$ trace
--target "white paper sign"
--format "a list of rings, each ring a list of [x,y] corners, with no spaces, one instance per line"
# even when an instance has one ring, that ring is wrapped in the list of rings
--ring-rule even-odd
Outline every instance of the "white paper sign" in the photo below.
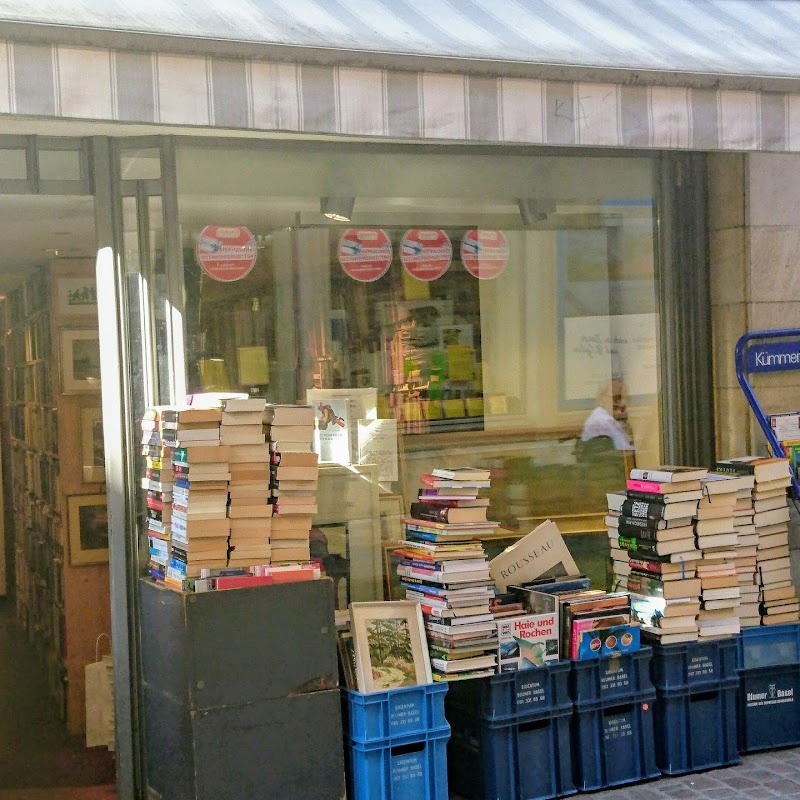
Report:
[[[382,483],[395,481],[399,480],[397,434],[397,422],[393,419],[358,420],[358,460],[360,464],[373,463],[378,466],[378,481]]]
[[[377,388],[353,388],[351,389],[307,389],[306,403],[314,408],[317,421],[315,436],[315,450],[320,456],[321,463],[327,461],[318,445],[319,420],[331,414],[325,411],[326,406],[339,409],[338,416],[347,420],[346,426],[332,426],[343,428],[346,432],[348,447],[348,454],[346,458],[341,450],[341,431],[331,430],[331,435],[324,438],[331,439],[337,434],[337,452],[341,457],[329,459],[335,463],[347,465],[359,462],[357,421],[364,419],[373,420],[377,418]]]

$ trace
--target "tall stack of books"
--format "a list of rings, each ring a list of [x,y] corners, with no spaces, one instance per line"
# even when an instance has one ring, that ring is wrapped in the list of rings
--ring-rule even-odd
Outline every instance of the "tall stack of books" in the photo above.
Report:
[[[709,473],[702,481],[703,497],[700,501],[695,519],[697,548],[702,551],[702,559],[697,565],[697,574],[701,582],[701,608],[698,618],[699,636],[701,640],[737,634],[740,629],[739,615],[741,602],[739,578],[735,561],[738,550],[738,534],[735,524],[735,509],[738,491],[747,488],[747,480],[719,473]]]
[[[271,525],[269,449],[264,436],[262,419],[266,402],[258,398],[230,398],[223,401],[220,439],[229,452],[228,519],[230,526],[228,567],[248,567],[269,564],[271,556]]]
[[[316,494],[318,486],[318,471],[317,454],[311,451],[314,432],[314,411],[311,405],[286,405],[270,404],[264,410],[263,421],[269,436],[271,456],[271,501],[273,509],[272,526],[272,561],[288,561],[307,560],[311,557],[309,540],[313,517],[317,512]]]
[[[173,445],[173,471],[174,479],[170,567],[167,573],[166,584],[178,589],[188,588],[188,581],[199,576],[202,568],[224,568],[227,564],[229,528],[227,517],[228,474],[224,451],[220,451],[220,432],[221,410],[217,408],[172,408],[162,410],[162,438]]]
[[[738,539],[736,554],[734,559],[739,583],[740,603],[738,610],[740,627],[760,626],[759,590],[756,569],[756,563],[758,536],[754,521],[754,509],[752,496],[754,488],[754,476],[750,475],[736,476],[746,482],[737,490],[734,511],[734,525]]]
[[[752,475],[754,480],[754,486],[752,491],[753,521],[757,538],[756,563],[756,578],[759,594],[761,624],[766,625],[800,621],[800,605],[792,582],[788,543],[788,530],[789,512],[786,490],[791,483],[789,459],[783,458],[760,458],[753,455],[716,462],[714,471],[737,475]]]
[[[493,533],[500,524],[486,520],[488,502],[479,492],[490,487],[490,472],[482,469],[437,469],[420,477],[422,488],[417,501],[411,504],[410,516],[403,519],[405,537],[396,553],[401,558],[397,571],[409,599],[420,602],[424,616],[434,681],[458,680],[494,674],[497,668],[497,624],[491,611],[494,590],[484,549],[477,536]]]
[[[172,504],[172,495],[174,483],[172,468],[172,448],[164,445],[161,439],[160,424],[161,407],[150,407],[145,410],[141,423],[142,432],[141,451],[145,459],[145,476],[142,480],[142,488],[146,491],[146,496],[149,554],[148,573],[152,578],[164,582],[169,564]]]
[[[662,466],[654,469],[633,469],[627,481],[625,493],[608,494],[609,514],[606,519],[615,573],[615,587],[627,589],[631,596],[631,609],[634,619],[640,623],[644,636],[665,643],[693,641],[698,638],[697,615],[699,611],[700,583],[695,576],[695,565],[702,555],[696,546],[693,521],[702,495],[700,480],[708,471],[697,467]]]

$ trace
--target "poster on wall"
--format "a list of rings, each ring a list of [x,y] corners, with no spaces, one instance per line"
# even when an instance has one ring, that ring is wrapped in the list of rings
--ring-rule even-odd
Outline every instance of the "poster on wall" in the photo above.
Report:
[[[503,231],[495,230],[472,229],[465,234],[462,240],[460,249],[462,262],[466,270],[475,277],[482,280],[491,280],[502,274],[508,264],[509,254],[508,240]]]
[[[314,451],[318,453],[320,463],[334,463],[348,465],[361,463],[359,457],[358,420],[373,420],[377,418],[377,388],[351,388],[349,389],[307,389],[305,402],[315,409]]]
[[[399,480],[398,455],[398,440],[397,421],[393,419],[358,420],[358,448],[360,464],[376,464],[378,468],[378,482],[383,483],[389,483]]]
[[[196,257],[204,272],[213,279],[222,282],[231,282],[243,279],[252,269],[257,259],[257,246],[252,233],[244,226],[230,226],[208,225],[201,231],[196,244]]]
[[[566,401],[594,401],[601,387],[613,376],[621,377],[625,381],[630,395],[654,395],[657,391],[657,335],[655,314],[633,314],[629,315],[576,317],[564,319],[563,374],[563,396]]]
[[[401,244],[400,258],[404,268],[412,277],[424,281],[432,281],[442,276],[449,268],[452,258],[452,244],[445,231],[428,229],[411,229],[404,234]]]
[[[337,250],[337,254],[340,265],[347,275],[356,280],[362,282],[373,282],[385,275],[391,265],[393,254],[391,242],[386,232],[381,229],[363,228],[352,228],[344,231],[340,237]]]

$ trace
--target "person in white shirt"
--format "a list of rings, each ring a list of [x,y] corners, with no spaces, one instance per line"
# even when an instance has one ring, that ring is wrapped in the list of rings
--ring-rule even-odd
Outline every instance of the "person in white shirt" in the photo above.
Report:
[[[627,423],[627,390],[623,381],[616,377],[602,387],[597,398],[597,406],[591,412],[584,423],[581,434],[581,442],[587,442],[598,437],[608,437],[617,450],[634,450]]]

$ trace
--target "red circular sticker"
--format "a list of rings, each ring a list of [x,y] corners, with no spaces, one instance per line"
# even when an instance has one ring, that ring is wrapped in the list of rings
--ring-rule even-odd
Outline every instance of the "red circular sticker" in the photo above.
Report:
[[[213,279],[223,282],[231,282],[244,278],[254,266],[257,256],[257,249],[255,239],[248,229],[242,226],[227,226],[209,225],[202,230],[196,243],[196,256],[203,270]]]
[[[431,230],[413,229],[406,232],[402,240],[400,258],[405,269],[412,277],[425,281],[431,281],[438,278],[446,272],[450,265],[452,257],[452,245],[448,236],[443,230]]]
[[[340,237],[337,251],[339,263],[344,271],[353,279],[363,282],[372,282],[382,277],[388,270],[392,260],[392,246],[387,234],[382,229],[353,228],[345,230]]]
[[[500,275],[505,269],[508,263],[509,251],[508,242],[504,232],[497,230],[472,229],[466,233],[461,242],[461,258],[464,266],[470,274],[480,279],[493,279]]]

